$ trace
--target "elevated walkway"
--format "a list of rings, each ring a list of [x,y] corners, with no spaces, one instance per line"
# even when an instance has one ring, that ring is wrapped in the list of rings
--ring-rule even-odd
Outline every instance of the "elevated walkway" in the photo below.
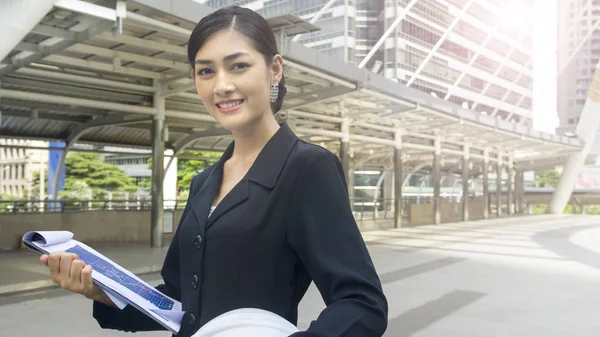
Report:
[[[195,24],[213,9],[191,0],[156,0],[116,1],[96,1],[64,0],[59,2],[19,41],[1,41],[17,45],[2,46],[8,53],[0,65],[0,136],[5,137],[63,141],[65,145],[59,167],[63,166],[68,151],[76,145],[89,145],[91,150],[110,145],[148,149],[153,156],[153,185],[164,182],[164,150],[171,150],[176,156],[185,149],[203,151],[222,151],[232,139],[206,111],[195,92],[184,47]],[[401,200],[404,169],[432,171],[434,179],[434,212],[436,224],[441,220],[440,182],[442,171],[462,175],[464,195],[468,194],[468,180],[483,175],[485,182],[492,166],[501,180],[504,174],[513,192],[521,189],[522,171],[559,165],[570,155],[581,151],[583,144],[579,139],[539,132],[526,125],[508,122],[446,101],[295,43],[290,37],[298,32],[296,22],[288,15],[269,21],[277,37],[280,51],[284,58],[288,95],[278,119],[287,122],[301,138],[321,145],[338,154],[348,177],[353,177],[353,170],[369,165],[395,172],[395,200]],[[155,194],[152,198],[152,246],[161,246],[163,223],[163,195]],[[402,203],[395,205],[395,226],[401,226]],[[468,198],[464,198],[462,219],[468,220]],[[29,15],[27,8],[14,11],[15,17]],[[518,194],[508,200],[508,204],[517,204]],[[510,206],[508,212],[518,212],[519,208]]]

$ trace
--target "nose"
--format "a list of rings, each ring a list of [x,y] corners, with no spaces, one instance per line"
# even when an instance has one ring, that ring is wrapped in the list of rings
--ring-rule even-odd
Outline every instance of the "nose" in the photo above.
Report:
[[[218,95],[219,96],[226,96],[232,93],[234,89],[234,87],[230,80],[230,76],[227,76],[226,72],[219,72],[216,77],[216,81],[214,89],[214,94]]]

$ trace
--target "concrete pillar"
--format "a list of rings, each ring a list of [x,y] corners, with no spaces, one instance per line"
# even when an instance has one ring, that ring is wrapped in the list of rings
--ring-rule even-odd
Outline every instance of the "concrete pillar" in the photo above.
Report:
[[[163,194],[164,208],[171,209],[175,208],[178,191],[177,178],[177,174],[178,160],[175,156],[172,161],[171,165],[167,168],[168,163],[166,161],[164,164],[165,172],[164,170],[163,185]],[[173,150],[169,149],[164,151],[165,157],[169,158],[174,155]],[[164,131],[165,135],[168,135],[168,126],[164,125]],[[168,137],[165,137],[165,141],[166,141]]]
[[[490,207],[489,198],[489,151],[486,149],[484,149],[484,156],[482,173],[483,175],[483,188],[482,195],[484,204],[483,215],[484,219],[489,219],[489,211]]]
[[[402,134],[398,131],[395,135],[394,158],[394,224],[395,228],[401,227],[402,217],[403,212],[402,193],[402,187],[404,179],[403,176],[404,167],[403,164],[402,141]]]
[[[394,188],[394,169],[392,166],[391,170],[387,169],[388,170],[384,171],[383,194],[384,199],[388,200],[393,200],[395,195]],[[393,204],[390,204],[390,206],[393,206]],[[387,208],[391,209],[391,207]]]
[[[600,123],[600,115],[598,112],[600,109],[600,79],[600,61],[596,66],[595,73],[589,91],[588,97],[582,110],[575,132],[579,139],[583,141],[583,149],[576,153],[570,155],[563,167],[563,171],[555,189],[552,199],[548,206],[547,213],[554,214],[562,214],[567,204],[572,193],[578,176],[588,154],[594,142]]]
[[[349,146],[349,142],[343,141],[341,141],[340,146],[340,160],[342,164],[343,169],[346,176],[346,180],[350,180],[348,178],[349,171],[350,169]]]
[[[469,178],[470,174],[469,169],[469,148],[466,144],[463,149],[464,151],[462,162],[462,217],[463,221],[469,221]]]
[[[350,120],[348,117],[344,117],[341,124],[342,139],[340,145],[340,154],[339,154],[343,169],[346,176],[346,181],[350,180],[349,174],[350,168],[350,163],[349,140]]]
[[[514,174],[513,163],[513,159],[509,157],[508,168],[507,190],[507,197],[508,203],[507,208],[509,216],[510,215],[514,214],[514,200],[515,200],[513,192]]]
[[[440,138],[441,137],[437,136],[434,142],[434,153],[432,174],[433,180],[433,196],[434,224],[441,224],[441,212],[440,187],[441,173],[441,147]]]
[[[522,214],[524,211],[523,207],[524,187],[524,172],[521,170],[516,169],[515,180],[515,210],[517,214]]]
[[[502,173],[503,175],[502,168],[502,157],[501,153],[498,153],[496,168],[496,199],[497,217],[501,216],[502,212],[501,210],[502,206]]]
[[[355,178],[354,180],[355,170],[354,168],[351,164],[348,170],[347,181],[347,185],[349,198],[352,202],[355,196]],[[351,201],[351,208],[354,209],[354,205]]]
[[[152,123],[152,173],[151,196],[152,205],[151,212],[151,246],[154,248],[159,248],[163,246],[164,217],[163,198],[164,157],[165,144],[164,133],[165,107],[165,100],[163,93],[166,89],[163,83],[157,80],[154,85],[155,89],[153,100],[153,104],[157,111]]]

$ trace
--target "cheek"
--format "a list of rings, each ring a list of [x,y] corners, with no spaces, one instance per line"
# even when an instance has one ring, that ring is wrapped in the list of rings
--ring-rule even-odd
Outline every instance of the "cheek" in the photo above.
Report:
[[[210,87],[207,83],[200,82],[196,82],[196,91],[200,97],[203,101],[210,99],[212,96],[212,91]]]

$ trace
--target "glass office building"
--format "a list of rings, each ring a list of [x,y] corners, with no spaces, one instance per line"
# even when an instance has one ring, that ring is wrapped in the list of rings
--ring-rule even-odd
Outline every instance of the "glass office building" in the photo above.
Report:
[[[531,21],[526,20],[531,13],[533,0],[512,1],[506,0],[253,0],[196,0],[214,8],[230,5],[241,5],[255,10],[265,17],[271,17],[292,13],[309,22],[324,5],[331,5],[314,24],[321,30],[300,36],[298,42],[358,66],[388,29],[390,33],[379,50],[366,63],[364,68],[376,71],[393,80],[482,113],[518,123],[530,125],[532,105],[532,54],[533,42]],[[403,18],[395,28],[390,28],[399,16]]]
[[[564,69],[558,78],[558,107],[560,123],[559,133],[573,132],[577,124],[587,97],[596,66],[600,57],[600,27],[592,30],[596,20],[600,17],[600,0],[559,0],[558,5],[558,61],[559,69]]]

